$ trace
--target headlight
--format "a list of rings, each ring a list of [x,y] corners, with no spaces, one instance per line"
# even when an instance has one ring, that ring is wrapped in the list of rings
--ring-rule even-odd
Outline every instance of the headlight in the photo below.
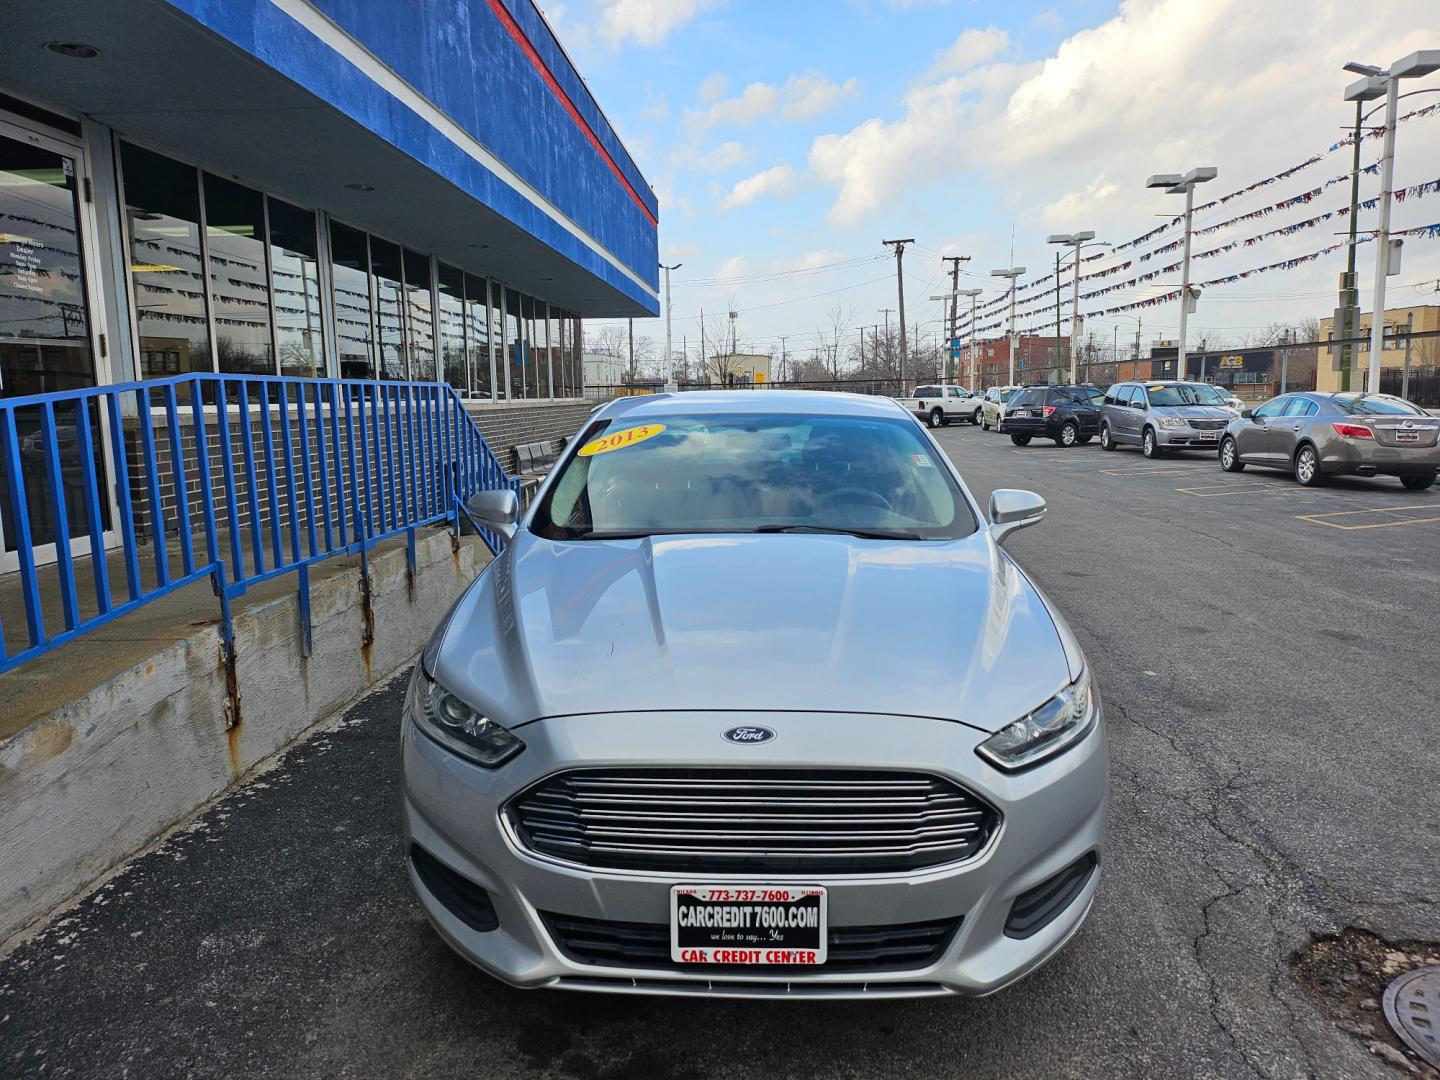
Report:
[[[1177,416],[1167,416],[1163,415],[1158,418],[1159,426],[1166,428],[1179,428],[1188,426],[1187,422],[1183,417]]]
[[[443,746],[465,758],[487,768],[497,767],[524,749],[524,744],[506,728],[479,713],[427,675],[421,664],[417,663],[410,684],[406,700],[406,711],[424,733]]]
[[[977,752],[996,766],[1007,771],[1020,770],[1059,753],[1082,738],[1093,724],[1098,707],[1088,669],[1076,681],[1038,708],[995,734],[977,748]]]

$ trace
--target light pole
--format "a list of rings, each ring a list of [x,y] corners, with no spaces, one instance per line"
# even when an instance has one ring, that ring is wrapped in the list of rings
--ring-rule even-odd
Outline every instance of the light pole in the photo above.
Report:
[[[1141,333],[1142,323],[1140,317],[1117,313],[1112,317],[1126,319],[1137,322],[1137,326],[1134,349],[1133,360],[1138,363],[1141,344]],[[1138,377],[1138,373],[1132,371],[1131,377]]]
[[[991,270],[991,277],[1009,278],[1009,368],[1007,385],[1015,385],[1016,354],[1018,347],[1015,323],[1016,291],[1016,279],[1025,272],[1025,267],[1009,267],[1011,268]]]
[[[1069,234],[1053,234],[1048,237],[1048,243],[1073,247],[1074,270],[1073,285],[1070,354],[1070,382],[1073,386],[1078,380],[1077,361],[1082,320],[1079,309],[1080,251],[1087,246],[1113,246],[1106,242],[1090,243],[1096,234],[1092,231],[1088,230]],[[1059,286],[1057,269],[1057,292]],[[1057,301],[1057,323],[1059,314]]]
[[[665,275],[666,338],[665,366],[667,371],[671,369],[673,362],[673,347],[671,323],[670,272],[678,269],[684,264],[678,263],[673,265],[659,264]]]
[[[976,288],[957,290],[956,295],[968,297],[970,301],[970,368],[969,389],[973,394],[976,389],[976,306],[977,298],[983,290]],[[958,339],[958,329],[955,337]],[[956,345],[958,349],[958,340]]]
[[[1175,174],[1159,174],[1148,177],[1146,188],[1166,190],[1170,194],[1185,194],[1184,230],[1182,264],[1181,302],[1177,354],[1177,379],[1183,380],[1186,376],[1187,346],[1186,335],[1188,314],[1193,305],[1189,282],[1194,188],[1197,184],[1213,180],[1218,174],[1217,167],[1198,167],[1183,175]]]
[[[1345,90],[1345,100],[1360,102],[1384,96],[1386,100],[1384,147],[1381,162],[1381,187],[1376,235],[1376,262],[1369,361],[1366,392],[1379,393],[1381,354],[1384,342],[1384,324],[1386,277],[1391,273],[1398,273],[1398,250],[1392,255],[1389,232],[1399,83],[1401,79],[1422,77],[1440,69],[1440,48],[1415,52],[1393,63],[1388,71],[1371,66],[1352,62],[1345,65],[1346,69],[1364,76]]]

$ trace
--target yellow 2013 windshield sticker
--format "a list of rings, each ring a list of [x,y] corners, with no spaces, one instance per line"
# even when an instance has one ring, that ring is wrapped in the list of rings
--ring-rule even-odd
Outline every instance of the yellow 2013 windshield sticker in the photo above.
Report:
[[[610,452],[628,447],[652,438],[665,430],[665,424],[653,423],[609,433],[588,442],[579,449],[578,456],[587,457]]]

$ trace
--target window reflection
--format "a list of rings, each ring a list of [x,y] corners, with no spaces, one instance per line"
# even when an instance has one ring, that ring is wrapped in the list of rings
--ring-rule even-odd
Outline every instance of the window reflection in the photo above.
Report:
[[[467,391],[467,357],[465,343],[467,313],[464,300],[465,275],[459,270],[442,263],[438,265],[439,317],[439,339],[444,381],[462,392]]]
[[[324,375],[324,348],[317,255],[316,223],[314,212],[295,207],[278,199],[269,198],[268,207],[276,336],[280,370],[285,375],[307,377]]]
[[[275,368],[270,323],[269,278],[266,260],[267,237],[261,193],[207,173],[203,177],[206,248],[219,371],[227,373],[246,374],[274,374]]]
[[[491,349],[491,324],[488,301],[489,286],[486,279],[472,274],[465,274],[465,318],[469,355],[469,376],[472,397],[488,398],[492,396],[494,360]]]
[[[374,377],[374,346],[368,248],[366,234],[334,221],[330,225],[334,309],[340,374],[342,378],[368,379]]]
[[[72,161],[59,154],[0,136],[0,389],[8,397],[67,390],[94,384],[83,266],[78,228],[77,192]]]
[[[406,331],[408,367],[408,378],[417,381],[433,381],[437,380],[435,345],[435,329],[432,303],[430,258],[406,248],[403,254],[406,294]]]
[[[506,369],[506,396],[511,399],[522,398],[522,344],[520,338],[519,293],[509,288],[503,290],[503,340]]]
[[[141,377],[163,377],[192,371],[212,371],[200,251],[198,173],[191,167],[127,143],[121,149],[133,299],[139,336]]]
[[[29,144],[0,136],[0,398],[64,391],[96,384],[90,334],[74,160]],[[17,435],[19,475],[23,478],[32,546],[55,544],[58,529],[49,490],[52,479],[66,509],[70,537],[84,537],[89,531],[88,501],[81,461],[80,421],[83,409],[90,427],[93,459],[100,462],[102,435],[98,408],[93,401],[61,403],[55,407],[53,429],[60,475],[52,476],[39,406],[15,408],[13,415]],[[6,552],[18,550],[18,535],[13,515],[10,466],[0,458],[0,531]],[[101,530],[109,529],[109,500],[100,497]]]
[[[406,378],[405,357],[404,308],[405,302],[401,251],[400,246],[373,236],[370,240],[371,266],[375,296],[374,310],[377,328],[377,339],[379,358],[379,379],[402,380]]]

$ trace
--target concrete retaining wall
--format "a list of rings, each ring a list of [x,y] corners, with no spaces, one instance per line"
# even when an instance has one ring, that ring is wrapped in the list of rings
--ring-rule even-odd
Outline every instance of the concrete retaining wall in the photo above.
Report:
[[[358,566],[317,578],[312,585],[313,651],[308,659],[301,655],[298,604],[293,595],[249,607],[235,615],[239,723],[226,731],[227,686],[217,627],[205,626],[0,743],[0,941],[58,904],[232,785],[242,775],[375,683],[407,665],[428,638],[438,619],[487,561],[488,553],[473,537],[455,546],[449,533],[435,529],[419,537],[412,593],[402,547],[371,558],[373,641],[364,643],[366,624]]]

